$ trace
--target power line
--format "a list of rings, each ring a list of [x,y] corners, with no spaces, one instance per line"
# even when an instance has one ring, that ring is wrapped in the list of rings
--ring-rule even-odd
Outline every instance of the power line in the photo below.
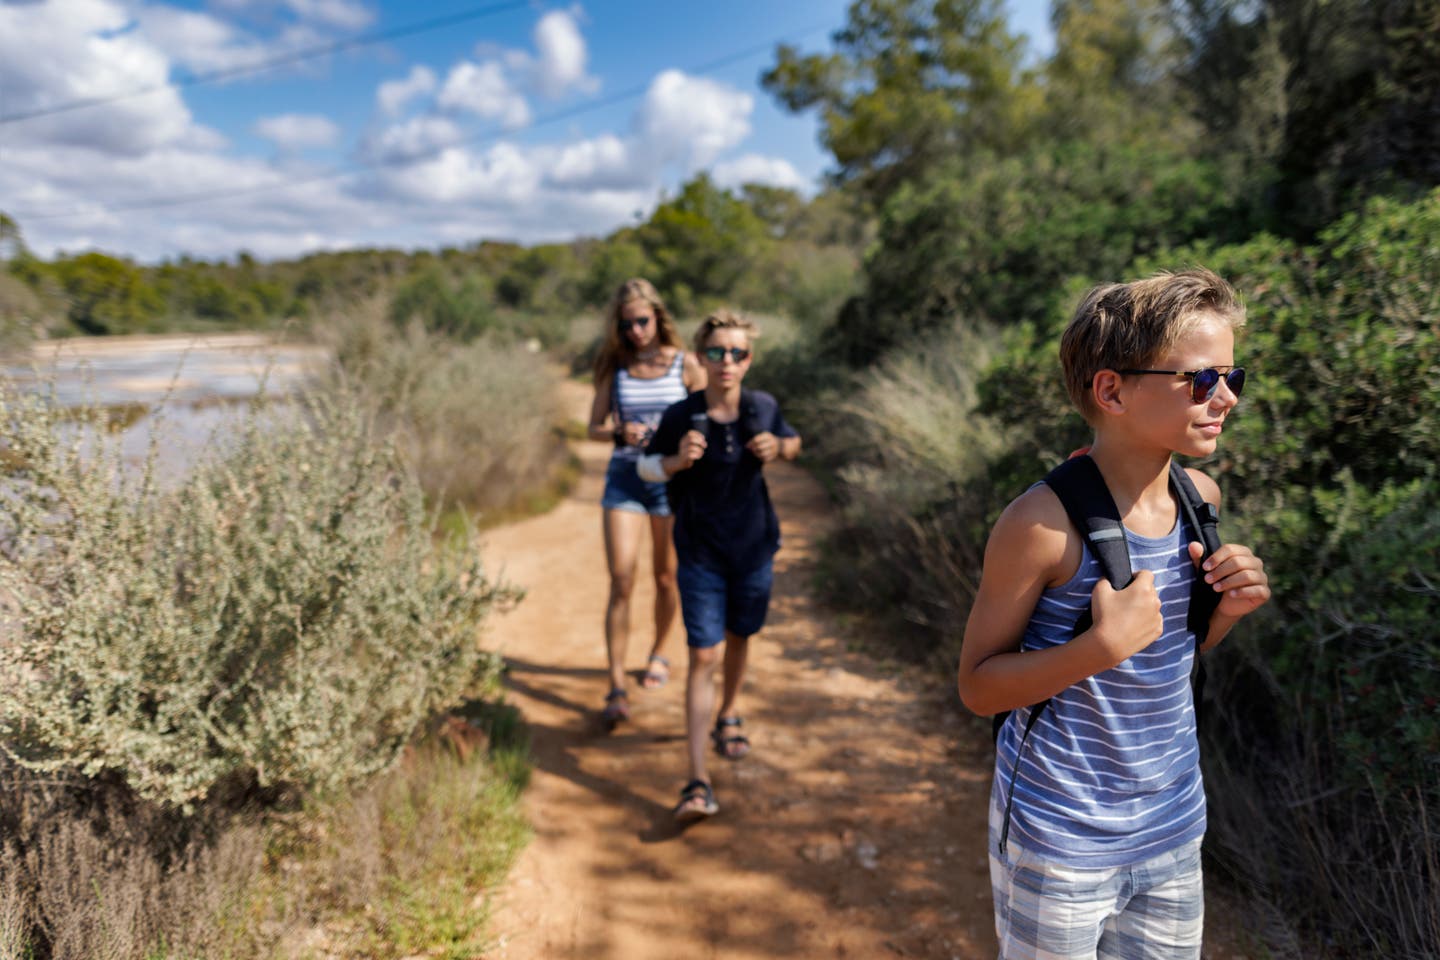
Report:
[[[372,162],[359,162],[305,176],[289,178],[252,186],[188,194],[151,200],[111,204],[83,210],[34,214],[12,213],[12,218],[18,222],[46,221],[104,213],[121,213],[160,209],[261,194],[313,183],[336,180],[369,170],[388,168],[401,168],[434,158],[455,147],[474,144],[491,137],[487,134],[463,138],[406,157]],[[816,25],[766,41],[689,68],[685,72],[694,75],[708,74],[772,49],[779,43],[796,41],[832,26]],[[648,83],[636,85],[608,96],[594,99],[545,115],[530,124],[530,129],[560,122],[639,97],[648,89]]]
[[[245,76],[417,34],[436,30],[531,6],[529,0],[514,0],[510,2],[474,8],[450,15],[400,26],[387,30],[362,34],[346,39],[260,60],[250,64],[192,75],[110,96],[86,98],[21,112],[0,115],[0,126],[83,109],[111,104],[177,87],[183,88]]]

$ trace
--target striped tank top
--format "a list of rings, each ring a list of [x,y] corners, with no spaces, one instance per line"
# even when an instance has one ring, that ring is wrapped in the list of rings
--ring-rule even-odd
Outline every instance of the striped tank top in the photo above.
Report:
[[[1012,776],[1016,777],[1009,839],[1046,860],[1081,868],[1104,868],[1139,863],[1203,836],[1207,822],[1190,680],[1196,638],[1186,625],[1195,571],[1187,551],[1188,541],[1198,539],[1179,516],[1170,535],[1150,539],[1125,530],[1133,569],[1153,570],[1164,622],[1162,637],[1118,665],[1078,683],[1054,696],[1026,739],[1017,770],[1016,755],[1031,708],[1015,710],[999,732],[993,802],[1003,807]],[[1067,583],[1044,591],[1025,629],[1021,650],[1041,649],[1068,642],[1103,570],[1086,544],[1079,569]]]
[[[613,383],[612,405],[617,423],[638,422],[647,425],[647,438],[658,425],[664,410],[674,403],[686,398],[688,390],[684,382],[684,352],[677,350],[672,362],[661,376],[650,378],[633,377],[624,367],[617,369]],[[637,460],[643,450],[643,442],[640,446],[624,445],[616,447],[613,458]]]

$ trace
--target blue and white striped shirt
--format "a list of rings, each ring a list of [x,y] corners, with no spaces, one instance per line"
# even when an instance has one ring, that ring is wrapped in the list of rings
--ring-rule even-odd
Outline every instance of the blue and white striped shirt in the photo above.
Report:
[[[1122,663],[1072,686],[1053,698],[1030,732],[1019,763],[1009,835],[1020,846],[1048,860],[1076,867],[1105,868],[1142,862],[1204,835],[1206,811],[1189,677],[1195,651],[1195,637],[1186,624],[1195,571],[1186,546],[1194,537],[1178,515],[1174,529],[1163,538],[1147,538],[1125,530],[1133,569],[1153,570],[1165,628],[1160,638]],[[1042,649],[1069,641],[1103,571],[1086,544],[1078,571],[1065,585],[1044,590],[1022,637],[1021,650]],[[1003,809],[1023,730],[1032,708],[1014,710],[998,736],[994,801]]]
[[[638,445],[618,445],[612,457],[637,461],[666,408],[687,397],[688,391],[684,381],[684,352],[679,350],[662,376],[651,378],[634,377],[623,367],[616,370],[612,398],[616,423],[640,422],[648,427],[646,440]]]

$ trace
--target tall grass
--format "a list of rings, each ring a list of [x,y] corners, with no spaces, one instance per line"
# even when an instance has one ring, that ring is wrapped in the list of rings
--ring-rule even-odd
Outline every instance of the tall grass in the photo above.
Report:
[[[832,472],[830,483],[840,505],[841,522],[830,537],[824,562],[824,583],[834,600],[852,609],[886,612],[886,625],[910,624],[912,630],[894,632],[890,640],[899,653],[922,658],[951,656],[956,649],[936,639],[959,640],[953,627],[967,613],[982,555],[986,524],[996,498],[987,469],[1003,446],[1003,436],[975,411],[979,378],[992,356],[986,336],[958,329],[952,336],[933,340],[922,350],[893,353],[869,371],[835,379],[799,406],[808,449]]]
[[[522,343],[486,336],[464,343],[427,330],[416,322],[398,328],[389,318],[389,307],[382,297],[336,311],[317,327],[316,337],[333,349],[342,378],[366,399],[392,437],[432,502],[455,504],[471,510],[498,512],[512,510],[540,492],[563,482],[570,455],[560,428],[566,414],[558,405],[556,386],[560,372],[545,356]]]
[[[489,737],[467,707],[406,752],[398,765],[356,792],[318,797],[261,816],[256,810],[224,811],[216,804],[186,817],[139,799],[121,784],[67,775],[59,778],[6,769],[0,812],[7,830],[0,856],[0,960],[45,957],[55,960],[291,960],[302,957],[355,956],[394,958],[421,953],[458,959],[483,953],[489,897],[529,835],[517,803],[520,782],[500,771],[523,766],[524,743]]]

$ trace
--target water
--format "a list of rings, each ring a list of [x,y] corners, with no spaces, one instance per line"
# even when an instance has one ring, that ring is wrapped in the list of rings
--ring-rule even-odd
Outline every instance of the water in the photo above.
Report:
[[[159,465],[162,474],[177,475],[226,427],[243,417],[247,401],[263,389],[268,396],[279,398],[293,394],[324,370],[330,359],[325,349],[311,345],[278,344],[265,336],[249,334],[189,336],[86,338],[41,342],[33,348],[28,362],[11,359],[0,370],[10,384],[26,391],[51,391],[60,405],[119,408],[128,423],[121,436],[122,454],[128,464],[142,463],[157,428],[160,432]]]

